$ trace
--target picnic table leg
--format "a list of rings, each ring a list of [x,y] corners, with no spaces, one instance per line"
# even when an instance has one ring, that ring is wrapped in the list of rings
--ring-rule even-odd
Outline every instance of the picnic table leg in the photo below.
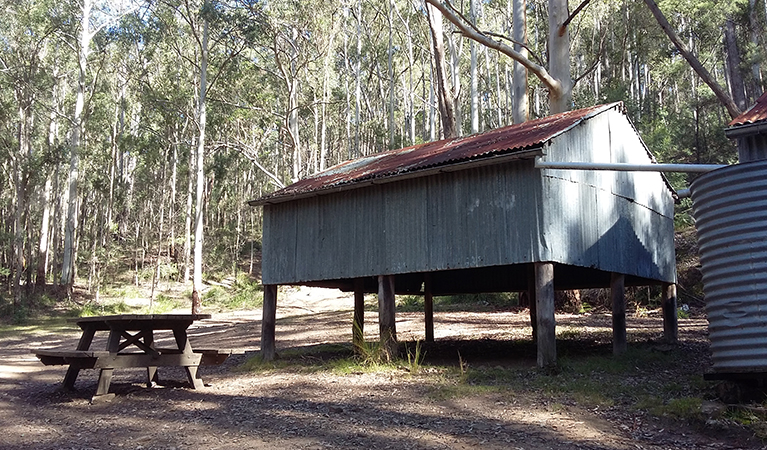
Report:
[[[157,366],[148,366],[147,369],[147,387],[151,387],[159,382],[157,370]],[[144,338],[144,343],[150,348],[154,349],[153,336],[153,330],[150,329]]]
[[[101,369],[98,381],[98,384],[95,396],[100,396],[105,395],[108,393],[112,378],[113,374],[113,369]]]
[[[190,343],[189,342],[185,328],[177,328],[172,330],[178,347],[184,355],[193,355],[193,351]],[[200,389],[204,387],[203,381],[197,376],[198,366],[185,366],[184,368],[190,383],[194,389]]]
[[[108,394],[113,374],[113,369],[110,368],[100,369],[100,374],[99,376],[97,390],[95,395],[96,397]],[[111,329],[107,343],[107,350],[111,353],[118,353],[120,344],[121,334],[119,330]]]
[[[83,333],[79,341],[76,350],[87,350],[89,349],[95,334],[95,327],[87,327],[83,329]],[[80,369],[77,367],[70,365],[64,378],[63,386],[68,389],[72,389],[78,376]]]

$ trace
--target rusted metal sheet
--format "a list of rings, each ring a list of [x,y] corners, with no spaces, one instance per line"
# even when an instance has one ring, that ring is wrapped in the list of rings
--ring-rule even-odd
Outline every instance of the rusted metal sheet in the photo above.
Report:
[[[694,214],[699,239],[705,298],[714,371],[723,373],[738,372],[767,372],[767,160],[730,166],[707,173],[694,181],[691,187]]]
[[[731,121],[728,125],[730,127],[735,127],[767,121],[767,92],[761,96],[751,108]]]
[[[433,142],[375,154],[342,163],[313,176],[308,177],[282,189],[250,202],[252,206],[291,200],[310,194],[333,190],[343,186],[350,186],[372,180],[379,180],[406,175],[429,174],[429,169],[506,155],[523,153],[542,146],[542,144],[576,126],[584,120],[606,110],[614,108],[622,108],[622,103],[614,103],[559,114],[470,136]]]

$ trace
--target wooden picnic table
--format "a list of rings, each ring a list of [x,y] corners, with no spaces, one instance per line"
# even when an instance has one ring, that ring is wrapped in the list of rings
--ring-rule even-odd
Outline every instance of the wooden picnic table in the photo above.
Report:
[[[87,368],[100,369],[98,385],[94,398],[108,394],[114,368],[147,367],[147,385],[157,382],[157,367],[179,366],[184,368],[189,382],[194,389],[199,389],[204,385],[197,373],[199,365],[221,364],[232,351],[193,349],[187,335],[187,329],[194,321],[211,318],[210,314],[151,314],[147,315],[128,314],[120,315],[85,317],[76,319],[76,323],[83,330],[76,350],[37,349],[33,351],[45,365],[69,365],[63,384],[65,388],[72,389],[80,370]],[[159,348],[155,346],[154,333],[161,330],[172,331],[176,346],[171,348]],[[100,351],[91,349],[95,334],[100,331],[109,332],[105,351]]]

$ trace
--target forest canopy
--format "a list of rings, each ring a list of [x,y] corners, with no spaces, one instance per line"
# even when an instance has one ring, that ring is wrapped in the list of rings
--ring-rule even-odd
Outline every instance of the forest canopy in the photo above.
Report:
[[[76,282],[98,292],[111,266],[132,266],[136,276],[155,285],[160,278],[192,282],[193,297],[205,277],[253,270],[252,254],[260,239],[260,211],[245,202],[347,159],[439,139],[445,135],[465,135],[515,123],[514,108],[523,105],[526,118],[538,118],[562,108],[549,103],[550,85],[530,72],[515,72],[515,60],[497,48],[503,44],[542,68],[563,67],[572,86],[567,109],[622,100],[647,145],[661,163],[735,163],[735,147],[722,133],[732,114],[680,50],[684,46],[741,111],[746,109],[764,90],[766,0],[661,0],[655,1],[475,0],[389,0],[228,0],[110,0],[0,0],[0,166],[5,182],[0,187],[0,300],[19,309],[41,285],[57,285],[69,293]],[[436,9],[440,6],[498,45],[494,48],[473,39]],[[567,52],[552,51],[551,29],[568,34]],[[655,4],[683,46],[673,43],[650,8]],[[690,180],[678,175],[671,178],[676,187],[685,187]]]

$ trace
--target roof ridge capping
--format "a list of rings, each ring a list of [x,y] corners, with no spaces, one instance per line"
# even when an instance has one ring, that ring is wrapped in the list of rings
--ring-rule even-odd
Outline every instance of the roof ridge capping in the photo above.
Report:
[[[323,171],[300,180],[286,187],[248,202],[252,206],[276,203],[348,189],[354,189],[368,185],[409,177],[425,176],[454,166],[455,171],[469,163],[491,162],[500,159],[533,157],[540,154],[544,144],[554,138],[569,131],[586,120],[611,109],[616,109],[626,116],[625,105],[621,101],[556,114],[467,136],[431,142],[373,154],[342,162]]]

